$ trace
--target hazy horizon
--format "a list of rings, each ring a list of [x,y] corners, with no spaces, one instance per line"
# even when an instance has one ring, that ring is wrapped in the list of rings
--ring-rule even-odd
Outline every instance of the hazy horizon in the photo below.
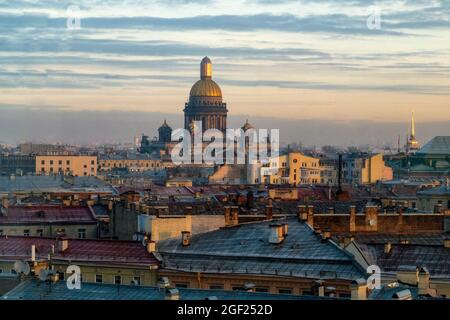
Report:
[[[80,144],[120,143],[133,142],[133,137],[145,134],[151,138],[157,135],[157,129],[165,119],[173,129],[183,127],[183,115],[181,111],[177,114],[153,112],[99,111],[54,110],[53,108],[32,108],[21,106],[4,106],[0,120],[0,143],[14,144],[24,142],[61,143]],[[365,120],[327,120],[309,119],[301,120],[270,117],[229,114],[229,128],[239,128],[245,123],[246,119],[257,128],[280,129],[280,138],[282,143],[301,143],[306,146],[317,146],[330,145],[347,146],[356,145],[389,146],[396,147],[399,134],[403,146],[406,138],[409,122],[380,122]],[[430,122],[422,122],[418,118],[417,125],[417,138],[424,144],[436,135],[450,135],[450,121]]]

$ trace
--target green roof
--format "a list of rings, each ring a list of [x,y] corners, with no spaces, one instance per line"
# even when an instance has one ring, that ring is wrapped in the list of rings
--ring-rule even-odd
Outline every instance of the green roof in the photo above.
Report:
[[[439,154],[437,155],[448,154],[450,157],[450,136],[436,136],[419,150],[416,154]]]

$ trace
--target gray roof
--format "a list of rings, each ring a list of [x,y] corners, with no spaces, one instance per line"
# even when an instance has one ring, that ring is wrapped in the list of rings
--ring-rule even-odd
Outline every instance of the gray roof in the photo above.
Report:
[[[358,278],[365,277],[365,273],[355,261],[351,255],[330,241],[322,241],[320,236],[315,234],[308,224],[297,221],[297,218],[289,218],[279,221],[288,223],[289,233],[281,244],[272,244],[268,242],[270,231],[269,225],[275,222],[270,221],[242,224],[236,227],[224,228],[210,232],[192,236],[190,246],[183,247],[180,239],[171,239],[159,242],[158,249],[164,258],[163,268],[191,272],[275,275],[317,279],[346,279],[353,280]]]
[[[440,155],[445,154],[449,154],[450,156],[450,136],[436,136],[419,150],[419,151],[416,152],[419,154],[438,154]]]
[[[33,192],[37,193],[42,192],[70,191],[87,192],[106,192],[115,193],[114,189],[108,184],[93,176],[74,177],[72,183],[60,176],[34,175],[26,175],[24,176],[16,176],[12,178],[8,176],[0,176],[0,193],[19,192]]]
[[[379,266],[383,272],[396,272],[404,265],[426,267],[429,271],[432,277],[444,277],[448,278],[450,275],[450,250],[444,247],[444,240],[449,238],[447,233],[432,234],[392,235],[376,233],[378,234],[360,234],[354,235],[356,239],[357,244],[371,264],[375,264]],[[384,252],[384,245],[391,241],[391,252],[388,254]],[[402,244],[401,242],[407,240],[409,244]]]
[[[36,279],[31,279],[22,283],[0,298],[6,300],[165,300],[165,290],[161,290],[155,287],[133,286],[123,285],[119,286],[110,284],[82,283],[80,290],[68,290],[65,280],[50,284],[42,282]],[[304,300],[333,299],[333,298],[310,296],[301,296],[281,294],[255,293],[240,291],[209,290],[195,289],[185,289],[179,288],[180,300],[205,300],[214,296],[219,300]]]
[[[418,194],[421,195],[450,195],[450,186],[446,185],[443,185],[441,186],[425,190],[419,191]]]

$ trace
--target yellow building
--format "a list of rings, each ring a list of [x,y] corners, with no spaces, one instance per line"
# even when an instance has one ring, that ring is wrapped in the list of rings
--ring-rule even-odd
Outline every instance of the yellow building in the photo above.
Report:
[[[393,173],[392,168],[386,166],[382,154],[374,154],[376,155],[351,156],[344,160],[343,167],[344,165],[343,175],[344,173],[344,179],[347,183],[356,184],[371,184],[375,183],[379,181],[387,181],[393,179]]]
[[[150,159],[144,157],[140,158],[110,157],[112,158],[99,159],[99,172],[108,172],[119,169],[126,169],[131,172],[141,172],[160,169],[163,167],[161,160]]]
[[[76,176],[97,176],[97,156],[86,156],[82,155],[70,156],[59,156],[47,155],[45,156],[36,156],[36,173],[47,175],[58,174],[58,173]]]
[[[272,160],[271,167],[278,166],[278,172],[273,174],[267,175],[263,177],[262,181],[268,184],[289,184],[293,185],[308,184],[316,184],[321,182],[321,171],[318,158],[310,157],[298,152],[293,152],[286,155],[279,156],[277,160]]]

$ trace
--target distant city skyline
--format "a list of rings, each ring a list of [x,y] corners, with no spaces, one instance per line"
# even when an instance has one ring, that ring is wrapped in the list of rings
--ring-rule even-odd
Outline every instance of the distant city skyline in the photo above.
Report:
[[[161,117],[181,116],[191,85],[198,77],[198,66],[201,58],[207,54],[213,61],[215,79],[221,87],[231,117],[249,119],[261,117],[272,118],[274,127],[279,127],[287,121],[300,120],[332,125],[335,121],[347,122],[354,132],[362,121],[376,127],[378,123],[397,128],[393,138],[380,131],[379,141],[394,141],[399,134],[404,140],[411,111],[415,111],[419,131],[418,139],[422,140],[420,125],[433,126],[433,122],[450,122],[450,3],[446,1],[407,0],[403,1],[358,1],[344,2],[334,0],[306,1],[237,0],[224,3],[212,0],[128,1],[36,1],[19,0],[0,4],[0,110],[9,114],[17,109],[17,123],[28,123],[31,119],[26,119],[36,108],[57,114],[62,122],[65,112],[89,111],[99,114],[105,111],[125,112],[137,120],[142,112],[165,114]],[[81,18],[79,31],[67,29],[67,8],[78,5]],[[366,25],[374,5],[381,10],[381,29],[370,30]],[[366,137],[347,137],[344,131],[330,138],[346,145],[351,138],[357,143],[370,143]],[[443,129],[434,128],[433,135],[450,134]],[[10,140],[23,139],[23,134],[12,135]],[[288,139],[294,141],[294,133],[289,129]],[[92,139],[101,139],[103,133],[99,132]],[[155,129],[150,127],[144,133],[151,134]],[[4,136],[8,136],[3,127],[0,132]],[[129,132],[130,137],[141,132]],[[306,140],[299,136],[296,140]]]

